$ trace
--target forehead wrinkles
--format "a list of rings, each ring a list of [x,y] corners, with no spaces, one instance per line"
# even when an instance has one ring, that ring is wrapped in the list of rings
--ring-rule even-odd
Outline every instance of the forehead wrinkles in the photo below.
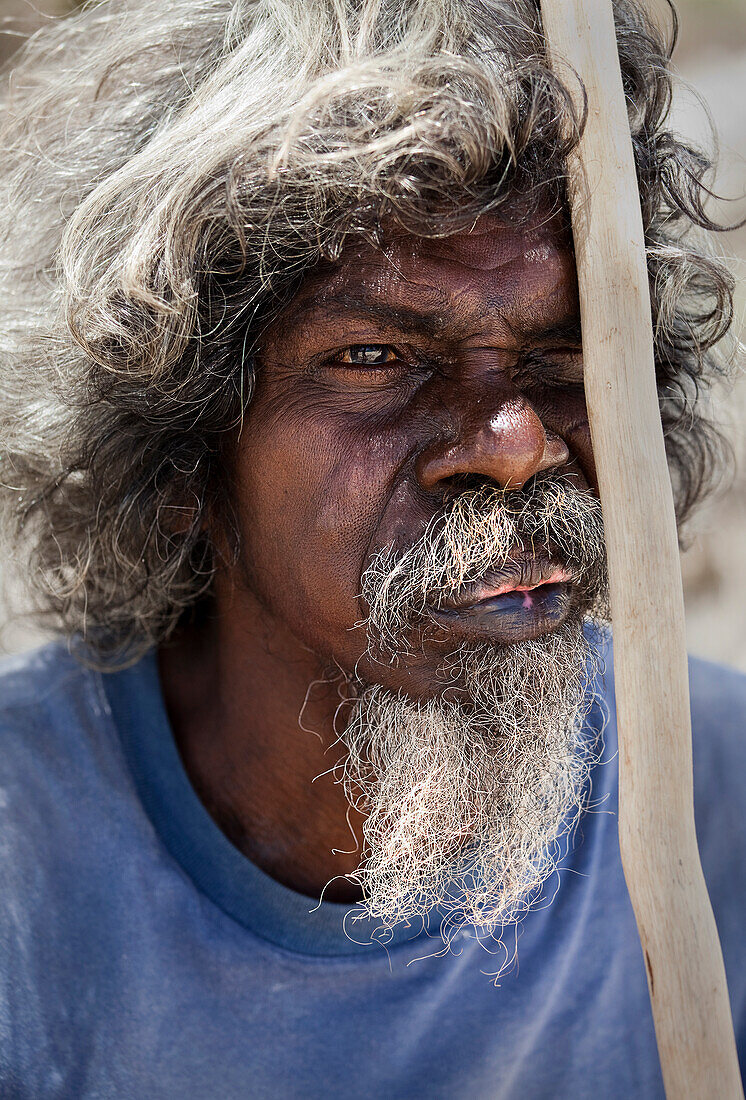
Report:
[[[296,322],[311,322],[314,317],[357,313],[398,324],[402,329],[424,329],[437,338],[466,336],[463,325],[496,325],[495,336],[504,337],[573,309],[572,257],[564,241],[548,223],[533,230],[491,226],[441,239],[399,236],[382,249],[366,243],[357,247],[333,267],[311,274],[291,308]]]
[[[346,260],[341,268],[309,282],[291,306],[294,321],[311,323],[316,319],[357,314],[372,320],[391,321],[403,329],[425,329],[435,338],[447,337],[450,333],[453,296],[446,288],[419,276],[416,271],[405,272],[390,256],[372,252],[366,255]]]

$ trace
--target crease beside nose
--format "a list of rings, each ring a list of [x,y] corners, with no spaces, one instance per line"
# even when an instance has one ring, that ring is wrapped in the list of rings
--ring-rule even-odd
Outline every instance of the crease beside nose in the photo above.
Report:
[[[458,438],[432,445],[421,454],[417,462],[417,476],[422,487],[429,491],[437,487],[439,483],[459,475],[476,474],[492,480],[502,488],[520,489],[532,476],[543,470],[564,465],[569,461],[569,448],[559,436],[546,430],[534,409],[526,401],[510,401],[488,417],[469,418],[470,422],[462,423]]]

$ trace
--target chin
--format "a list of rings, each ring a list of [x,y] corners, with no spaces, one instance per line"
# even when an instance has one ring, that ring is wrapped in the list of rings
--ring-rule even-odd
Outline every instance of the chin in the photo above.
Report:
[[[356,680],[351,684],[345,729],[339,735],[346,752],[336,768],[349,800],[365,817],[361,841],[363,859],[353,879],[362,888],[364,912],[387,926],[424,916],[433,905],[444,911],[451,934],[467,923],[489,935],[516,921],[530,907],[553,868],[553,841],[573,821],[582,804],[595,749],[588,741],[585,718],[591,702],[593,654],[578,618],[545,635],[507,646],[486,642],[464,642],[443,658],[429,675],[437,690],[415,693],[395,684]]]

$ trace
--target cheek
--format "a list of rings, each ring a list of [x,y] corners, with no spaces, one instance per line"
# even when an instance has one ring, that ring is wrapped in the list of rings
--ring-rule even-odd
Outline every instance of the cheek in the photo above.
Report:
[[[540,417],[545,428],[559,435],[565,442],[570,450],[572,457],[580,467],[588,484],[597,492],[598,488],[586,403],[582,393],[554,397],[550,399],[533,396],[532,405]]]
[[[589,425],[587,419],[583,423],[575,427],[567,433],[567,443],[580,466],[590,487],[598,494],[598,483]]]
[[[581,398],[576,402],[574,410],[561,429],[561,433],[570,450],[573,457],[580,467],[589,486],[598,494],[597,474],[594,460],[591,436],[585,400]]]
[[[261,406],[252,410],[238,454],[238,513],[244,574],[265,607],[275,613],[313,645],[334,649],[333,636],[343,637],[360,618],[359,595],[361,570],[376,533],[405,449],[394,434],[354,424],[334,412],[306,407],[268,413]]]

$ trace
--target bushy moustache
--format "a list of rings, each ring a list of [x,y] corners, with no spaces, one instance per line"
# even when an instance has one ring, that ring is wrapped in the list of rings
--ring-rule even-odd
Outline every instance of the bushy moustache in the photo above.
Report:
[[[525,559],[538,556],[563,566],[571,576],[579,614],[605,620],[609,619],[608,576],[600,500],[589,490],[580,489],[565,476],[549,470],[536,476],[520,490],[504,490],[488,483],[460,494],[429,522],[419,541],[402,552],[387,546],[373,558],[362,577],[362,595],[370,611],[366,624],[371,652],[400,653],[411,651],[412,629],[428,621],[428,612],[458,600],[467,589],[488,575],[503,574],[513,568],[518,579]]]

